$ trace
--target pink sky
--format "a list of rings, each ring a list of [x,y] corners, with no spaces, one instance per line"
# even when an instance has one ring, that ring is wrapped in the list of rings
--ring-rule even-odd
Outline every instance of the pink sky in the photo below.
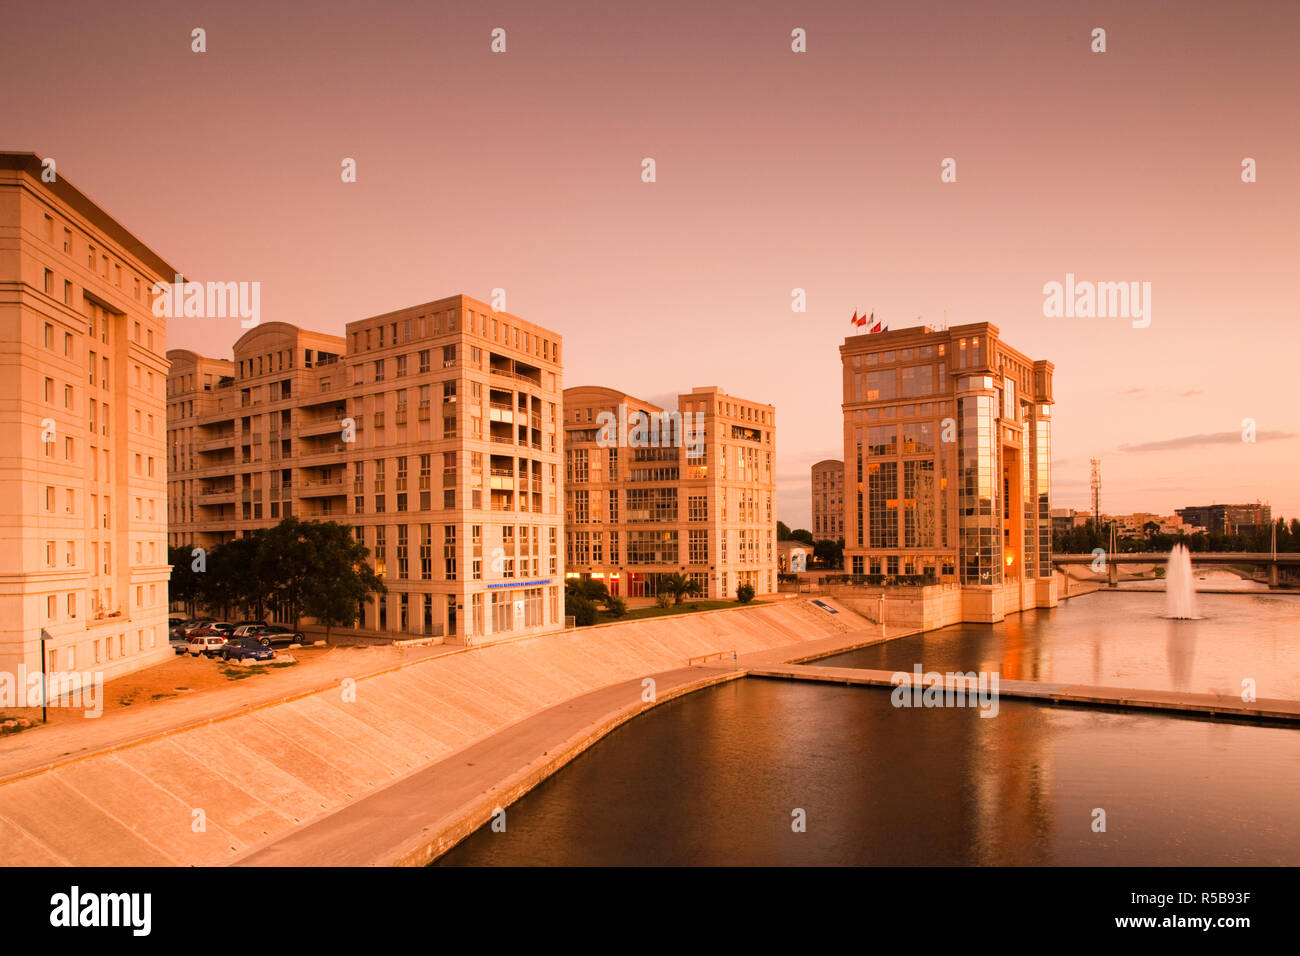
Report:
[[[0,41],[0,146],[55,157],[60,172],[193,278],[262,282],[262,317],[336,333],[349,321],[461,291],[484,299],[504,287],[509,311],[559,331],[566,341],[566,385],[605,384],[654,400],[703,384],[778,406],[779,516],[794,527],[809,524],[808,466],[842,453],[838,351],[853,309],[869,310],[898,328],[924,320],[992,321],[1015,348],[1055,363],[1054,506],[1087,508],[1088,457],[1103,457],[1103,511],[1168,511],[1186,504],[1263,499],[1284,515],[1300,515],[1300,314],[1295,287],[1300,248],[1300,61],[1294,50],[1300,3],[927,3],[906,3],[560,4],[319,3],[292,15],[270,4],[26,5],[7,11]],[[1152,321],[1043,318],[1043,285],[1070,272],[1085,280],[1152,282]],[[238,321],[173,320],[168,344],[224,357],[239,334]],[[491,28],[507,30],[507,53],[489,52]],[[206,28],[208,53],[191,53],[190,30]],[[956,158],[958,182],[941,184],[939,162]],[[808,53],[790,52],[792,28],[807,29]],[[358,183],[340,182],[342,158],[357,159]],[[1089,52],[1092,28],[1106,28],[1108,52]],[[1241,160],[1258,160],[1258,183],[1241,183]],[[1236,441],[1244,417],[1256,420],[1257,442]],[[641,182],[641,158],[656,159],[658,182]],[[792,288],[807,290],[808,312],[790,311]]]

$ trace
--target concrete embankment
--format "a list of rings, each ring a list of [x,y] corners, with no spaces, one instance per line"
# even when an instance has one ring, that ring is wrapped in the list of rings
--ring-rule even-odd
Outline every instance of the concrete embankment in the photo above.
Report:
[[[611,700],[591,702],[607,716],[620,697],[640,710],[643,677],[687,670],[688,681],[668,677],[657,698],[700,680],[725,678],[732,656],[760,655],[759,663],[780,663],[789,648],[844,649],[879,639],[880,630],[840,606],[836,615],[805,600],[793,599],[760,606],[652,619],[495,644],[415,663],[338,687],[55,763],[0,780],[0,856],[9,865],[221,865],[265,851],[267,862],[280,862],[271,847],[312,821],[320,821],[439,764],[433,788],[457,795],[498,785],[502,777],[477,769],[455,779],[450,761],[521,721],[564,711],[560,704],[605,689]],[[387,830],[407,838],[439,823],[437,816],[419,810],[421,819],[407,831],[398,820],[387,820]],[[526,735],[500,735],[497,746],[511,736],[525,768],[537,758]],[[721,653],[725,660],[686,670],[689,658]],[[419,862],[422,850],[407,848],[402,856],[365,862]],[[300,862],[333,862],[323,848],[309,850]],[[573,723],[556,722],[551,729],[571,742]],[[591,735],[588,719],[576,735]]]

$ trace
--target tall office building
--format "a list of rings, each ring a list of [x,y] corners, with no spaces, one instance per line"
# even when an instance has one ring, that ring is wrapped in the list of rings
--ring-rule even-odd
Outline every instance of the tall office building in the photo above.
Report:
[[[1001,341],[997,327],[979,322],[942,331],[921,327],[847,337],[841,347],[844,400],[846,570],[858,575],[912,575],[961,585],[963,620],[999,620],[1006,612],[1056,603],[1051,564],[1050,449],[1053,364],[1028,358]]]
[[[816,541],[827,540],[835,541],[844,536],[844,463],[839,460],[824,460],[814,464],[811,469],[812,521],[812,533]]]
[[[41,673],[41,635],[45,636],[45,667],[55,672],[98,672],[108,679],[168,657],[165,462],[165,321],[152,315],[153,283],[173,281],[176,270],[61,176],[45,182],[43,161],[31,153],[0,154],[0,439],[6,452],[0,471],[0,520],[3,524],[0,567],[0,671]]]
[[[311,333],[282,322],[263,323],[238,339],[231,362],[174,350],[168,392],[172,495],[170,535],[173,545],[208,546],[291,516],[348,523],[366,547],[389,592],[363,607],[357,633],[441,637],[449,643],[472,643],[551,630],[563,626],[563,558],[559,544],[561,356],[561,336],[466,296],[455,296],[348,324],[343,337]]]
[[[657,595],[662,574],[687,573],[705,598],[733,598],[740,584],[750,584],[758,594],[776,591],[775,510],[775,407],[734,397],[715,387],[700,387],[679,396],[675,413],[610,388],[584,386],[565,389],[565,527],[567,576],[600,578],[619,597],[644,598]]]

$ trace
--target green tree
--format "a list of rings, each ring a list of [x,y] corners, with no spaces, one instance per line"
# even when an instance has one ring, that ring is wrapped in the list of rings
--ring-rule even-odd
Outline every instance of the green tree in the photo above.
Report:
[[[790,539],[799,541],[811,546],[815,545],[813,534],[806,529],[795,529],[789,531]]]
[[[206,557],[207,570],[201,576],[201,602],[209,612],[220,612],[221,617],[230,618],[235,609],[245,614],[256,613],[260,618],[268,591],[267,580],[258,571],[262,532],[258,530],[249,535],[219,544],[208,550]]]
[[[609,596],[607,587],[602,580],[591,578],[571,578],[566,581],[566,594],[589,601],[594,605],[605,602]]]
[[[739,586],[736,591],[737,603],[748,603],[754,599],[755,591],[752,585],[746,583]]]
[[[822,568],[840,569],[843,567],[843,546],[841,542],[826,539],[814,542],[814,557]]]
[[[576,626],[589,626],[596,623],[597,607],[594,602],[571,591],[566,593],[565,600],[565,614],[574,617]]]
[[[687,575],[679,572],[673,572],[661,575],[659,582],[660,591],[673,597],[673,604],[680,605],[685,595],[696,595],[700,593],[700,586]]]
[[[299,530],[312,546],[314,569],[301,595],[302,612],[326,627],[326,642],[330,639],[332,626],[351,627],[357,619],[362,603],[373,599],[371,595],[386,593],[386,587],[367,561],[369,551],[353,535],[350,527],[334,522],[310,522],[301,526]]]
[[[168,562],[172,567],[169,585],[169,597],[172,602],[181,602],[184,606],[186,614],[190,617],[197,616],[197,604],[202,594],[203,577],[194,570],[193,547],[170,547],[168,551]]]
[[[296,630],[304,611],[304,600],[311,589],[320,559],[319,551],[326,536],[339,533],[350,535],[349,529],[335,522],[305,522],[295,517],[289,517],[262,533],[254,562],[256,572],[269,588],[266,604],[293,623]],[[323,533],[319,529],[328,527],[335,530]]]

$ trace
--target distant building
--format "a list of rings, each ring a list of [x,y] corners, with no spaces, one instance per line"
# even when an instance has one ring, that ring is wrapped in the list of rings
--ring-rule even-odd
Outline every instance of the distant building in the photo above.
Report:
[[[598,386],[567,387],[563,394],[565,486],[564,523],[567,577],[603,580],[611,594],[632,598],[656,597],[664,574],[685,573],[708,599],[735,597],[737,587],[748,583],[758,595],[777,591],[777,573],[774,463],[775,407],[733,396],[716,387],[699,387],[677,397],[678,410],[671,412],[617,390]]]
[[[778,569],[781,573],[796,574],[807,571],[814,557],[814,546],[798,540],[781,540],[777,542],[778,554]]]
[[[995,325],[979,323],[938,330],[922,327],[846,337],[840,348],[843,376],[846,567],[852,574],[918,575],[961,584],[963,620],[996,622],[1010,612],[1057,603],[1051,559],[1050,446],[1053,365],[1046,360],[1033,360],[1003,342]]]
[[[811,470],[813,539],[837,541],[844,536],[844,463],[840,460],[822,460],[813,465]]]
[[[1267,528],[1272,522],[1271,507],[1258,502],[1251,504],[1215,504],[1207,506],[1190,506],[1175,510],[1183,524],[1202,527],[1213,533],[1239,534]]]
[[[1075,520],[1076,512],[1072,509],[1064,508],[1062,509],[1052,509],[1051,513],[1052,527],[1054,535],[1061,535],[1068,534],[1075,526]]]

